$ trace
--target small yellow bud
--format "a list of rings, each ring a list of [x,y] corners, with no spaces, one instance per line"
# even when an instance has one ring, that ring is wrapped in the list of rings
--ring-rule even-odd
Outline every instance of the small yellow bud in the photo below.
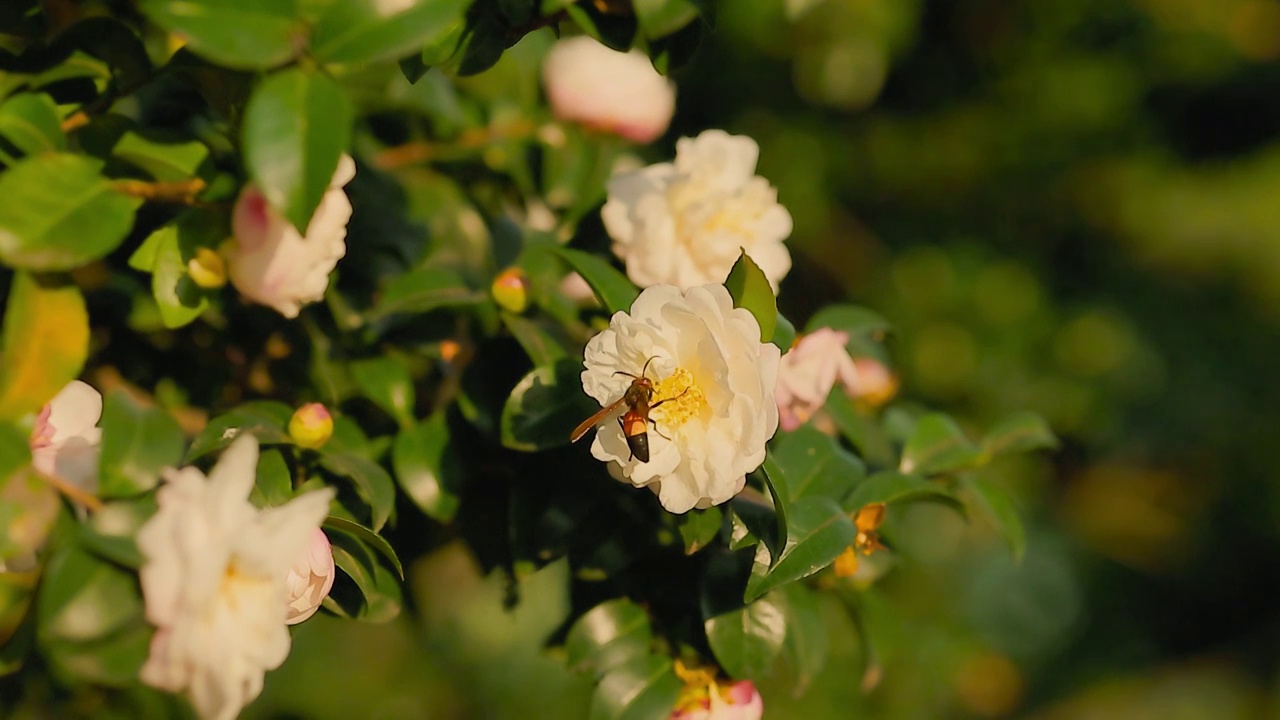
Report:
[[[522,313],[528,308],[528,283],[526,275],[521,269],[513,267],[505,270],[497,276],[492,285],[491,292],[496,303],[504,309],[517,314]]]
[[[188,273],[193,282],[201,288],[214,289],[224,286],[227,281],[227,270],[225,262],[220,254],[206,247],[201,247],[196,250],[195,256],[190,259],[187,264]]]
[[[333,433],[334,425],[332,417],[324,405],[317,403],[309,403],[299,408],[291,418],[288,429],[291,437],[298,446],[311,449],[318,449],[328,441]]]
[[[853,546],[848,546],[835,561],[833,565],[834,571],[837,577],[844,578],[852,577],[856,573],[859,563],[859,559]]]

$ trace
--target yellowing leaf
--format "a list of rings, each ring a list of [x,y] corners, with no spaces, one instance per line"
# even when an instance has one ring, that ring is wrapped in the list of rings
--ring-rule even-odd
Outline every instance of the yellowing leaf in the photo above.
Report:
[[[0,420],[14,420],[39,409],[80,373],[88,353],[89,325],[84,300],[76,286],[46,284],[27,273],[19,272],[14,276],[3,326],[3,353],[0,357]]]

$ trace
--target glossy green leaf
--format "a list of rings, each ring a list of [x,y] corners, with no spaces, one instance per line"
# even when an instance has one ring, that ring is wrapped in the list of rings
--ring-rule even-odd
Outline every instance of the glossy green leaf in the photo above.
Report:
[[[103,430],[99,460],[100,494],[104,498],[134,495],[152,489],[159,481],[160,469],[167,467],[175,467],[181,460],[184,448],[184,439],[181,428],[168,412],[158,408],[141,405],[127,391],[119,390],[110,394],[105,401],[100,425]]]
[[[414,408],[417,401],[412,377],[402,364],[389,357],[375,357],[351,363],[350,368],[353,378],[363,394],[398,421],[401,427],[407,427],[414,422]]]
[[[188,272],[188,262],[194,255],[196,247],[187,239],[177,223],[172,223],[156,230],[143,246],[152,248],[152,290],[164,327],[177,328],[196,320],[207,308],[209,303],[207,293],[194,283]]]
[[[913,432],[904,445],[900,467],[901,472],[925,475],[941,474],[972,467],[981,460],[981,451],[969,441],[960,427],[949,416],[939,413],[930,413],[920,418]]]
[[[985,514],[1005,539],[1015,560],[1020,561],[1026,550],[1026,531],[1013,499],[1005,490],[989,482],[970,480],[964,484],[976,497]]]
[[[202,143],[198,141],[167,143],[155,142],[133,132],[125,132],[112,149],[112,155],[145,171],[156,180],[162,182],[177,182],[192,178],[208,156],[208,148]]]
[[[4,317],[0,362],[0,420],[15,420],[29,413],[37,412],[80,373],[88,354],[89,324],[85,303],[79,289],[73,285],[53,285],[26,273],[19,272],[13,276]]]
[[[737,550],[763,541],[772,557],[779,555],[786,538],[780,534],[779,524],[774,507],[764,503],[763,498],[758,501],[749,497],[744,491],[729,502],[733,512],[734,523],[730,546],[730,550]]]
[[[185,462],[190,462],[209,453],[226,447],[241,433],[248,432],[257,438],[260,444],[293,444],[286,427],[293,414],[293,409],[282,403],[271,401],[253,401],[239,406],[212,419],[206,427],[193,441],[187,453]]]
[[[756,263],[743,251],[731,270],[724,284],[733,298],[734,306],[749,310],[760,325],[761,342],[771,342],[776,328],[778,315],[775,296],[766,276]]]
[[[791,349],[795,342],[797,335],[794,325],[784,316],[778,312],[774,334],[770,341],[775,345],[784,353]]]
[[[773,503],[773,507],[777,528],[777,537],[779,541],[784,543],[789,535],[788,508],[794,495],[791,485],[791,481],[786,472],[778,463],[772,453],[767,453],[764,461],[760,470],[763,475]],[[771,547],[770,551],[776,551],[778,547]]]
[[[683,684],[673,671],[673,664],[669,658],[652,655],[644,655],[630,660],[614,668],[600,679],[592,698],[588,720],[658,720],[669,717]]]
[[[813,574],[831,564],[854,540],[856,529],[851,518],[835,501],[824,497],[808,497],[793,503],[789,509],[787,541],[778,558],[771,559],[767,550],[757,554],[756,561],[746,587],[745,599],[749,602],[785,585]]]
[[[600,409],[597,403],[581,391],[581,362],[565,358],[552,365],[536,368],[521,379],[510,394],[504,406],[500,423],[502,442],[508,448],[524,451],[535,451],[564,445],[570,443],[570,434],[577,425]]]
[[[378,562],[371,549],[355,536],[342,532],[328,533],[335,564],[352,583],[358,596],[352,597],[344,591],[344,584],[340,577],[330,594],[323,602],[323,606],[342,616],[380,624],[395,619],[400,613],[403,600],[401,585],[392,571]]]
[[[279,65],[293,58],[304,45],[306,28],[296,0],[142,0],[139,7],[152,22],[184,39],[191,50],[223,66],[240,69],[263,69]]]
[[[624,663],[647,655],[652,641],[649,617],[645,610],[628,599],[621,598],[601,603],[580,617],[570,629],[565,642],[566,662],[570,669],[577,672],[589,672],[598,678]]]
[[[645,38],[653,39],[662,38],[675,32],[697,19],[699,13],[695,4],[689,0],[633,0],[632,7]]]
[[[389,474],[378,464],[366,458],[348,453],[330,452],[321,450],[321,465],[332,473],[351,481],[359,495],[370,507],[373,531],[380,531],[389,518],[394,505],[395,495],[395,485]]]
[[[0,135],[25,155],[62,151],[66,149],[66,139],[61,127],[56,105],[48,95],[40,93],[21,93],[10,97],[0,105]]]
[[[714,506],[703,510],[692,510],[677,518],[677,524],[687,555],[694,554],[717,538],[723,525],[723,513],[719,507]]]
[[[260,453],[257,465],[255,484],[248,499],[256,506],[261,508],[281,506],[294,497],[292,473],[283,455],[279,450],[263,448]]]
[[[565,345],[537,320],[523,317],[506,312],[501,312],[501,319],[504,325],[525,351],[536,366],[547,366],[569,357]]]
[[[759,680],[767,676],[780,653],[787,633],[787,618],[784,598],[776,592],[757,600],[739,609],[707,619],[704,626],[709,644],[722,668],[732,677]]]
[[[466,24],[466,13],[471,0],[419,0],[399,6],[393,14],[384,10],[385,5],[372,0],[338,0],[330,5],[315,27],[311,42],[311,52],[318,61],[326,63],[361,64],[397,59],[423,47],[437,44],[444,38],[457,35]]]
[[[0,175],[0,194],[5,200],[0,206],[0,261],[14,267],[40,271],[68,270],[105,256],[122,242],[133,225],[134,212],[143,201],[116,192],[108,181],[101,176],[102,161],[85,156],[61,153],[48,153],[26,158],[13,165]]]
[[[793,583],[786,586],[780,591],[786,598],[786,636],[783,646],[782,654],[790,671],[795,693],[802,694],[825,666],[830,644],[829,637],[832,631],[825,621],[818,601],[825,598],[802,583]]]
[[[1024,452],[1043,449],[1056,449],[1059,445],[1058,440],[1044,419],[1035,413],[1019,412],[1007,417],[991,428],[981,442],[981,448],[984,455],[989,458],[1004,454]]]
[[[404,580],[404,572],[402,564],[394,550],[386,540],[372,530],[352,521],[342,518],[330,516],[323,523],[323,527],[330,532],[343,532],[356,538],[380,554],[389,564],[400,580]]]
[[[451,521],[458,509],[462,469],[451,441],[446,411],[439,411],[422,423],[402,430],[397,436],[393,445],[392,460],[396,481],[407,496],[428,516],[443,522]]]
[[[879,337],[891,331],[893,326],[881,315],[864,307],[845,304],[827,306],[814,314],[805,326],[805,332],[810,333],[821,328],[828,328],[846,333],[852,336],[870,336]]]
[[[894,463],[894,451],[887,435],[874,418],[861,412],[841,388],[836,386],[828,396],[824,409],[844,437],[848,439],[870,466],[886,467]]]
[[[37,602],[40,619],[38,633],[42,643],[58,640],[84,642],[102,638],[142,615],[142,605],[135,576],[76,547],[67,547],[53,554],[46,567]]]
[[[639,292],[629,279],[603,259],[591,254],[566,248],[561,248],[557,251],[571,267],[582,276],[606,310],[610,313],[629,311]]]
[[[569,17],[585,33],[611,48],[624,52],[629,50],[638,31],[638,23],[634,14],[624,14],[604,13],[590,3],[575,3],[564,8]]]
[[[252,178],[272,206],[279,209],[293,226],[304,233],[318,204],[329,186],[342,154],[350,145],[353,111],[345,93],[327,76],[298,69],[289,69],[271,75],[254,90],[245,109],[242,130],[245,163]]]
[[[893,471],[884,471],[875,474],[863,481],[843,503],[844,509],[852,514],[869,503],[902,504],[916,502],[931,502],[949,506],[964,514],[965,508],[964,503],[950,491],[935,482],[928,481],[918,475],[904,474]]]
[[[810,496],[824,496],[840,501],[866,476],[866,468],[860,459],[844,450],[835,439],[809,425],[804,425],[794,431],[781,434],[775,442],[771,453],[775,461],[785,472],[789,482],[790,501]]]
[[[472,289],[457,272],[438,268],[425,268],[398,275],[386,286],[370,314],[371,319],[380,319],[399,313],[424,313],[441,308],[473,305],[486,301],[488,297],[483,293]]]

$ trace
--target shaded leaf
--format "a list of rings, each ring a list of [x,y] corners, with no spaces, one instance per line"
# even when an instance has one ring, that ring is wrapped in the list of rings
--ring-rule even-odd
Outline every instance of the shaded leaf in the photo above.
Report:
[[[381,530],[389,518],[394,505],[395,495],[395,485],[389,474],[376,462],[354,454],[321,450],[321,465],[334,474],[350,480],[360,496],[370,507],[373,528],[375,532]]]
[[[214,418],[193,441],[184,460],[188,463],[211,452],[227,447],[241,433],[248,432],[257,438],[260,444],[293,444],[286,427],[294,411],[289,406],[273,401],[250,401]]]
[[[1027,412],[1020,412],[1009,416],[999,422],[988,431],[981,444],[983,454],[989,458],[1002,454],[1023,452],[1042,449],[1056,449],[1059,445],[1059,441],[1043,418],[1035,413]]]
[[[599,409],[598,405],[581,390],[582,364],[578,361],[565,358],[552,365],[535,368],[522,379],[511,392],[503,408],[500,425],[503,446],[523,451],[535,451],[569,444],[572,429]]]
[[[451,520],[457,512],[462,469],[450,439],[450,432],[445,411],[439,411],[424,422],[400,431],[393,444],[392,459],[396,482],[416,506],[430,517],[443,522]]]
[[[372,530],[352,521],[342,518],[331,516],[324,520],[323,527],[334,532],[343,532],[356,538],[377,552],[386,559],[401,581],[405,578],[402,564],[394,550],[386,540]]]
[[[789,480],[790,499],[794,500],[809,496],[825,496],[840,501],[866,476],[866,468],[862,461],[842,448],[835,439],[807,424],[792,432],[781,434],[771,450],[774,461],[783,469]]]
[[[440,308],[472,305],[487,301],[487,295],[470,288],[458,272],[437,268],[425,268],[398,275],[391,280],[370,312],[370,319],[381,319],[397,313],[424,313]]]
[[[176,182],[192,178],[208,155],[208,148],[200,141],[192,141],[176,143],[160,143],[145,138],[133,132],[125,132],[112,149],[112,155],[145,171],[158,181],[165,182]]]
[[[350,369],[356,384],[364,395],[397,420],[401,427],[407,427],[413,423],[416,397],[412,378],[402,364],[389,357],[377,357],[351,362]]]
[[[557,252],[589,285],[603,306],[609,313],[628,312],[640,292],[629,279],[603,259],[585,252],[560,247]]]
[[[318,61],[348,64],[363,64],[399,58],[421,48],[438,44],[442,39],[457,35],[466,25],[465,14],[471,0],[425,0],[399,5],[394,13],[385,12],[385,5],[372,0],[338,0],[330,5],[315,27],[311,41],[311,53]]]
[[[168,412],[158,408],[140,405],[127,391],[119,390],[110,394],[105,401],[100,425],[103,429],[99,461],[100,495],[105,498],[134,495],[155,488],[162,468],[176,466],[183,456],[184,440],[181,428]]]
[[[739,609],[707,619],[704,625],[709,644],[722,668],[732,677],[759,680],[767,675],[782,649],[787,632],[787,618],[783,598],[775,592]]]
[[[924,475],[941,474],[975,466],[981,459],[981,451],[970,442],[952,418],[940,413],[930,413],[920,418],[914,430],[904,446],[900,466],[901,471],[907,473],[915,472]]]
[[[37,93],[21,93],[10,97],[0,105],[0,135],[25,155],[62,151],[66,149],[66,138],[61,128],[56,105],[48,95]]]
[[[580,617],[570,629],[565,642],[566,662],[569,668],[578,672],[589,672],[598,678],[625,662],[647,655],[652,641],[649,617],[645,610],[625,597],[601,603]]]
[[[892,326],[883,316],[869,309],[853,305],[839,304],[825,307],[814,314],[805,326],[805,333],[810,333],[821,328],[829,328],[847,333],[851,336],[879,336],[892,331]]]
[[[593,695],[589,713],[590,720],[659,720],[670,715],[683,684],[673,671],[673,664],[669,658],[650,655],[645,655],[631,659],[613,669],[601,678]]]
[[[828,396],[824,409],[845,438],[849,440],[869,465],[883,467],[894,465],[893,448],[886,433],[876,422],[874,418],[860,412],[853,402],[840,388],[836,386]]]
[[[808,497],[791,504],[787,540],[779,556],[771,561],[768,551],[756,555],[756,563],[746,587],[745,599],[749,602],[775,589],[815,573],[828,565],[853,543],[856,531],[853,521],[835,501],[824,497]]]
[[[296,0],[142,0],[140,7],[150,20],[161,27],[182,37],[193,51],[223,66],[240,69],[264,69],[284,63],[290,59],[302,48],[306,29]]]
[[[723,525],[723,513],[717,505],[703,510],[692,510],[677,518],[677,524],[687,555],[692,555],[716,539]]]
[[[988,482],[970,480],[964,484],[975,495],[986,514],[1007,542],[1015,561],[1020,561],[1025,552],[1026,542],[1026,531],[1013,499],[1005,490]]]
[[[916,502],[932,502],[949,506],[965,514],[964,503],[950,491],[917,475],[899,473],[894,471],[883,471],[873,475],[860,484],[846,500],[843,505],[846,511],[853,513],[870,503],[901,504]]]
[[[292,473],[279,449],[264,449],[260,452],[257,466],[255,483],[248,499],[257,507],[273,507],[285,504],[294,497]]]

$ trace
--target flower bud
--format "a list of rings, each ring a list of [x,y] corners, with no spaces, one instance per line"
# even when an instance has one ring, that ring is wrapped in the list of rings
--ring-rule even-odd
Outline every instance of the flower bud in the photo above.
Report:
[[[648,143],[660,136],[670,124],[675,104],[675,86],[655,70],[649,58],[639,51],[621,52],[613,50],[589,37],[580,36],[559,41],[547,55],[542,70],[543,83],[551,106],[557,118],[614,134],[635,142]]]
[[[861,357],[854,360],[856,379],[854,397],[873,407],[879,407],[890,401],[896,394],[899,384],[898,378],[883,364],[874,358],[866,357]]]
[[[718,683],[714,682],[704,686],[687,685],[670,720],[761,720],[764,708],[762,697],[752,682],[748,681]]]
[[[844,550],[833,563],[833,569],[837,577],[842,578],[849,578],[856,574],[859,564],[859,559],[855,550],[854,546],[851,545]]]
[[[496,303],[504,309],[517,314],[524,312],[528,306],[528,283],[526,275],[521,269],[513,267],[505,270],[497,276],[492,285],[491,292]]]
[[[297,624],[311,617],[319,608],[324,598],[330,593],[335,577],[335,567],[331,546],[324,532],[319,528],[315,528],[308,546],[291,567],[287,575],[288,605],[286,624]]]
[[[310,403],[299,408],[291,418],[288,429],[291,437],[298,446],[311,449],[317,449],[324,445],[333,434],[334,425],[332,417],[323,404],[317,403]]]
[[[227,270],[225,262],[220,254],[206,247],[201,247],[196,250],[195,256],[190,259],[187,264],[188,275],[197,286],[207,289],[215,289],[224,286],[227,281]]]

